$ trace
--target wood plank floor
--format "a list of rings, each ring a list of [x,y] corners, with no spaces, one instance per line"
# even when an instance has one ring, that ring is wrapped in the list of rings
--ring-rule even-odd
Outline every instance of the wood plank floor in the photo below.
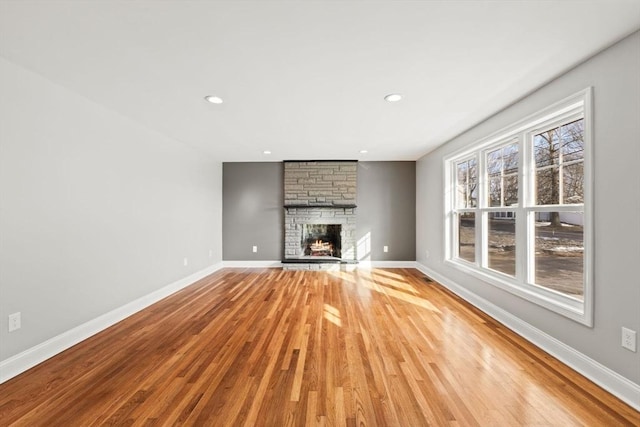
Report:
[[[420,272],[410,269],[380,269],[351,272],[295,272],[278,269],[223,269],[0,386],[0,426],[186,425],[199,426],[302,426],[309,425],[366,426],[515,426],[519,425],[590,426],[640,425],[640,414],[433,282],[426,281]]]

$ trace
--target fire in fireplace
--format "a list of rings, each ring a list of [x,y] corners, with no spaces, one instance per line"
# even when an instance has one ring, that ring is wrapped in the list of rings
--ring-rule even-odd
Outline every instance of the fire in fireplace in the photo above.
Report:
[[[341,225],[337,224],[303,224],[301,247],[301,257],[326,257],[341,258]]]

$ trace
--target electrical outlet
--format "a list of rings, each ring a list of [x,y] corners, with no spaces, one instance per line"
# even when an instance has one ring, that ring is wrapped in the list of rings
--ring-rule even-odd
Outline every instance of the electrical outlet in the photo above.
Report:
[[[387,253],[388,251],[388,246],[384,245],[386,246],[383,246],[383,252]]]
[[[636,331],[623,327],[622,328],[622,347],[634,352],[636,352]]]
[[[10,314],[8,317],[8,332],[12,332],[21,328],[21,312],[17,312],[17,313]]]
[[[430,257],[430,253],[427,249],[426,254],[426,258],[429,258]]]
[[[257,246],[253,245],[255,246],[252,246],[252,251],[253,253],[257,253],[258,249]]]
[[[188,266],[188,258],[185,257],[183,261],[183,265],[186,266]]]
[[[209,251],[209,258],[212,258],[213,254],[213,250],[211,248]]]

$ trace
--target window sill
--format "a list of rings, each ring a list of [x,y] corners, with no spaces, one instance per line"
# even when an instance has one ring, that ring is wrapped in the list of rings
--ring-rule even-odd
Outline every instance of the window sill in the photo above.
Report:
[[[445,264],[474,277],[482,281],[556,313],[589,327],[592,327],[592,319],[585,314],[584,302],[538,286],[524,284],[510,277],[497,272],[485,269],[480,269],[475,265],[463,260],[446,260]]]

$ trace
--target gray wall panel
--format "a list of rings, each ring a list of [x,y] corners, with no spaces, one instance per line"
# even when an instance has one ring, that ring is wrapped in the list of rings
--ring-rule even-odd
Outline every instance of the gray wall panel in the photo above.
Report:
[[[223,163],[223,260],[281,260],[283,252],[283,217],[284,213],[283,202],[283,163],[266,163],[250,162],[252,163]],[[257,246],[258,252],[252,252],[252,246]]]
[[[281,260],[283,251],[283,164],[275,162],[267,163],[223,163],[223,260]],[[415,260],[415,162],[358,162],[357,238],[362,245],[357,257],[363,260],[380,261],[385,260],[410,261]],[[383,253],[383,245],[389,246],[389,253]],[[258,246],[257,254],[251,251],[254,245]]]
[[[416,162],[406,161],[394,162],[359,162],[358,172],[357,207],[357,239],[359,243],[358,258],[362,260],[381,261],[412,261],[416,259],[415,246],[415,223],[416,219],[415,212],[415,171]],[[383,252],[384,245],[388,246],[388,253]]]

